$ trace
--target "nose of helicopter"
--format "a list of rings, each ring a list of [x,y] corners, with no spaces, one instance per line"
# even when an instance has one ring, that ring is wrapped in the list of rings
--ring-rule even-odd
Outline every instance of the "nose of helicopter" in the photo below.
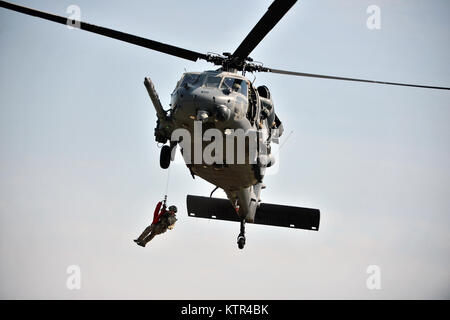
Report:
[[[217,89],[213,90],[206,90],[203,88],[198,88],[191,90],[184,89],[178,90],[172,97],[172,103],[174,107],[175,119],[181,121],[191,123],[194,121],[210,122],[216,124],[225,123],[231,118],[231,99],[227,99],[221,91]]]

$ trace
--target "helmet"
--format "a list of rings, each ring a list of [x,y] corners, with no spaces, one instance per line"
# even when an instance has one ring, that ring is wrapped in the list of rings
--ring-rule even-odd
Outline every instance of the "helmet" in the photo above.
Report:
[[[175,214],[177,211],[177,207],[173,205],[168,208],[170,210],[168,211],[173,211]]]

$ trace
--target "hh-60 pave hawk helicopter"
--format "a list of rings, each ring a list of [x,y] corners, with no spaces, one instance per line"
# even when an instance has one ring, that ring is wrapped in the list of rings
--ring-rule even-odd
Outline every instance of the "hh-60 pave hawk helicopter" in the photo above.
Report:
[[[261,203],[260,197],[265,169],[273,165],[275,160],[270,151],[271,142],[277,142],[283,131],[283,127],[275,112],[270,92],[266,86],[255,87],[245,76],[245,72],[267,72],[298,76],[414,87],[449,90],[450,88],[340,77],[287,71],[265,67],[251,59],[249,55],[260,42],[297,1],[290,0],[275,0],[263,16],[239,46],[233,53],[213,54],[204,54],[129,34],[1,1],[0,6],[4,8],[74,27],[192,61],[202,59],[219,66],[218,70],[199,73],[184,73],[172,94],[171,107],[168,111],[164,111],[150,78],[146,78],[144,82],[157,113],[157,125],[155,129],[156,142],[166,144],[161,148],[160,163],[162,168],[167,169],[178,144],[192,176],[198,176],[220,188],[224,190],[229,200],[209,197],[187,195],[187,208],[189,216],[240,222],[240,233],[238,237],[238,246],[242,249],[245,244],[245,222],[251,223],[314,230],[319,230],[320,211],[316,209],[303,208]],[[234,145],[218,147],[218,140],[223,136],[227,137],[240,130],[244,132],[256,132],[257,134],[244,136],[244,162],[234,161],[234,150],[239,158],[239,152]],[[214,162],[206,161],[201,155],[214,144]],[[174,134],[180,129],[183,129],[195,139],[189,139],[185,136]],[[212,135],[206,140],[207,131],[212,129],[218,131],[222,136]],[[200,143],[196,139],[196,135],[200,136]],[[227,156],[232,153],[231,162]],[[199,153],[201,159],[195,159]],[[194,161],[190,158],[193,152]]]

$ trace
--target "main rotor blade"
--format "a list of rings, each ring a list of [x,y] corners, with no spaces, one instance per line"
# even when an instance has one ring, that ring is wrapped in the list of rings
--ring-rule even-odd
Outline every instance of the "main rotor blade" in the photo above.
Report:
[[[200,59],[206,59],[206,55],[196,52],[174,46],[144,38],[130,34],[79,21],[79,27],[80,29],[98,34],[150,49],[193,61]],[[0,1],[0,7],[1,7],[29,15],[41,18],[58,23],[75,27],[69,22],[73,20],[60,16],[17,5],[3,1]]]
[[[254,49],[270,31],[281,19],[287,12],[296,2],[298,0],[275,0],[270,6],[267,11],[264,15],[250,32],[247,36],[232,55],[232,59],[237,60],[245,60],[248,56]]]
[[[274,73],[290,75],[306,77],[318,78],[327,79],[340,80],[371,83],[381,84],[401,86],[414,87],[446,90],[450,90],[450,87],[443,87],[423,85],[411,84],[402,83],[390,82],[371,80],[352,78],[332,76],[323,75],[306,73],[288,71],[276,69],[268,68],[262,68],[261,71]]]

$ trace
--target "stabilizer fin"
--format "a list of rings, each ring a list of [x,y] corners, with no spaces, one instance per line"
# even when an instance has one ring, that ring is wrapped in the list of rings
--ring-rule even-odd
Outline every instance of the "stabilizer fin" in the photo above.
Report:
[[[320,211],[316,209],[261,203],[255,214],[255,224],[269,225],[273,226],[286,227],[309,230],[318,231],[320,220]],[[187,195],[187,202],[188,214],[192,217],[240,222],[239,217],[229,200],[224,199]]]

